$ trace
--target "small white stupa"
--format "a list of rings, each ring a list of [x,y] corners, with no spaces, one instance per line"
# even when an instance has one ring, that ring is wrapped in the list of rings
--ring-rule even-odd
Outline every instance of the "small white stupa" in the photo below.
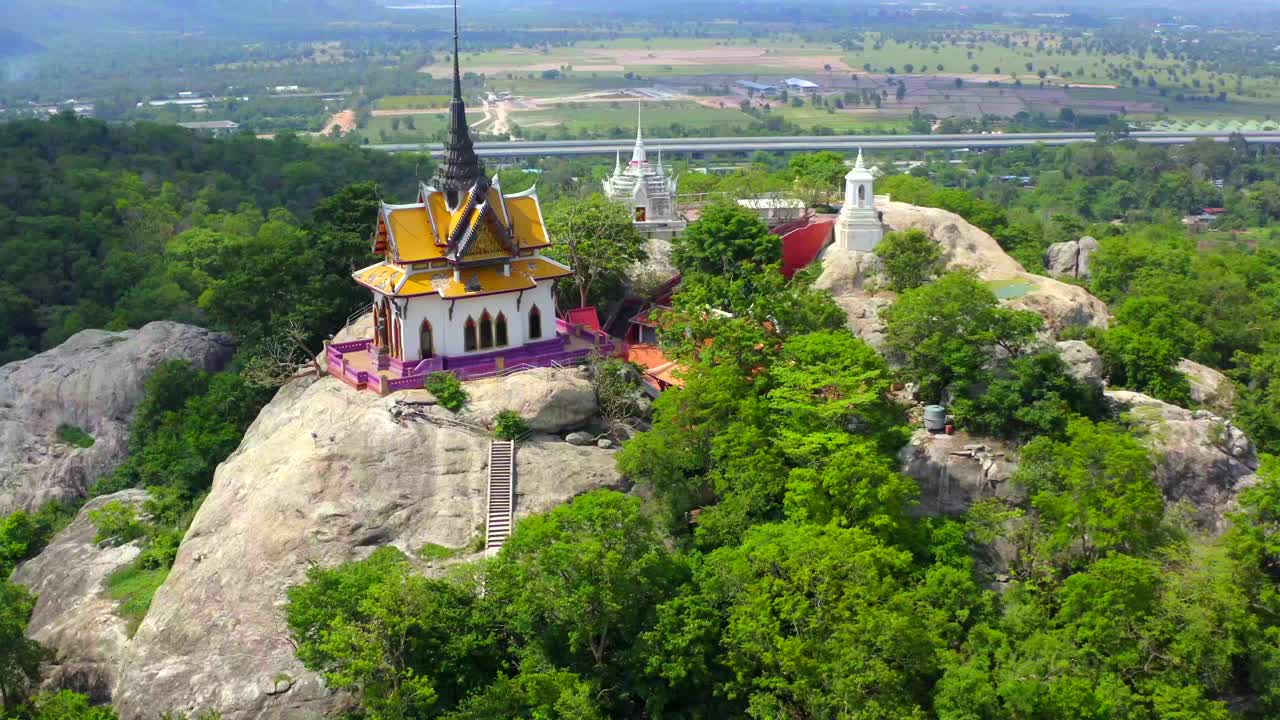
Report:
[[[884,236],[884,227],[876,205],[876,197],[874,193],[874,175],[865,166],[860,148],[854,167],[845,175],[845,193],[835,230],[835,244],[840,248],[865,252],[873,251]]]

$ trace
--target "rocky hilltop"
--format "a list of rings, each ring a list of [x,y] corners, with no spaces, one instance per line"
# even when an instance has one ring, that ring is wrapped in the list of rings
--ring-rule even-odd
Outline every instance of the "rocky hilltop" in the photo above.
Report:
[[[86,329],[52,350],[0,367],[0,516],[19,509],[33,509],[50,500],[81,498],[96,479],[115,468],[126,456],[129,424],[143,395],[146,380],[157,366],[170,359],[184,359],[205,370],[218,370],[230,359],[234,349],[230,336],[175,322],[153,322],[140,329],[115,332]],[[94,440],[90,447],[78,447],[60,436],[59,427],[82,431]]]
[[[392,544],[414,557],[427,542],[461,549],[472,545],[484,531],[488,435],[455,423],[456,416],[433,405],[425,391],[411,391],[380,398],[327,378],[298,380],[284,387],[249,429],[239,449],[216,471],[213,487],[186,536],[170,576],[156,594],[149,613],[125,649],[114,700],[123,718],[152,718],[160,711],[218,708],[226,719],[319,717],[338,708],[342,703],[295,659],[283,615],[286,589],[302,581],[308,566],[335,564],[364,556],[380,545]],[[611,451],[573,446],[554,436],[539,435],[521,444],[516,456],[517,516],[541,512],[593,488],[620,486]],[[476,419],[496,411],[500,398],[509,398],[545,432],[559,432],[580,425],[595,414],[595,400],[587,379],[577,370],[549,370],[469,384]]]
[[[970,269],[991,285],[1009,306],[1036,312],[1044,317],[1047,329],[1055,333],[1070,325],[1105,327],[1109,320],[1109,312],[1105,304],[1082,288],[1048,277],[1027,272],[1021,265],[1007,254],[991,236],[952,212],[890,201],[880,206],[885,224],[892,230],[921,229],[942,247],[947,270]],[[830,291],[848,314],[850,329],[879,348],[883,335],[878,313],[893,302],[893,293],[876,290],[883,282],[878,260],[873,254],[830,247],[821,259],[823,270],[815,285]]]

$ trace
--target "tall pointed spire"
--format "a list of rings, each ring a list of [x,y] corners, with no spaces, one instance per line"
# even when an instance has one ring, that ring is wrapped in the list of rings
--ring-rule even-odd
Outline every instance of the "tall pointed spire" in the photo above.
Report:
[[[642,101],[637,100],[637,133],[636,140],[631,161],[631,165],[641,165],[647,163],[646,151],[643,144],[641,115]]]
[[[622,173],[622,169],[620,157],[620,149],[616,153],[614,175],[619,175]]]
[[[862,148],[859,146],[858,152],[855,163],[855,169],[865,169],[865,166],[863,160]]]
[[[469,190],[485,177],[484,167],[475,152],[466,117],[463,99],[459,58],[458,8],[456,0],[453,3],[454,22],[453,31],[453,95],[450,102],[448,134],[444,146],[443,156],[435,178],[437,189],[445,191],[451,205],[455,205],[463,193]]]

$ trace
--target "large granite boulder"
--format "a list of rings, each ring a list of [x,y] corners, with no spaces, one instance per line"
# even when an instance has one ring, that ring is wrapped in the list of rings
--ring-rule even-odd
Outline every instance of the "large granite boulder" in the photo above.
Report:
[[[93,541],[97,531],[87,515],[113,500],[140,508],[147,496],[143,490],[127,490],[93,499],[83,507],[69,526],[55,536],[41,554],[20,566],[13,575],[13,581],[30,589],[38,598],[28,625],[27,635],[55,651],[55,660],[43,671],[46,687],[70,689],[85,693],[98,702],[107,702],[119,678],[118,672],[129,637],[128,624],[115,613],[116,603],[106,594],[106,581],[112,573],[132,562],[141,550],[136,542],[118,546],[101,545]]]
[[[1066,365],[1068,373],[1076,380],[1097,389],[1102,389],[1105,385],[1104,365],[1100,355],[1095,349],[1083,341],[1074,340],[1056,342],[1055,347]]]
[[[153,322],[140,329],[115,332],[86,329],[52,350],[0,367],[0,516],[18,509],[34,509],[50,500],[82,498],[96,479],[113,470],[127,455],[128,426],[143,395],[147,378],[159,364],[172,359],[184,359],[205,370],[218,370],[230,359],[234,349],[230,336],[175,322]],[[78,447],[61,438],[59,427],[82,430],[94,439],[91,447]]]
[[[1132,391],[1106,391],[1107,399],[1139,433],[1153,453],[1157,482],[1169,502],[1184,501],[1194,508],[1195,518],[1201,526],[1217,532],[1225,527],[1224,515],[1232,510],[1239,491],[1253,482],[1259,462],[1255,448],[1245,434],[1229,421],[1205,410],[1190,411]]]
[[[1099,242],[1091,236],[1084,236],[1077,240],[1051,244],[1046,252],[1044,260],[1045,266],[1049,273],[1056,277],[1070,277],[1078,279],[1090,279],[1090,257],[1099,249]]]
[[[1071,326],[1106,327],[1110,317],[1106,305],[1081,287],[1027,272],[1019,263],[1008,255],[990,235],[950,211],[889,201],[880,207],[886,225],[892,230],[920,229],[941,246],[947,270],[969,269],[990,285],[1008,306],[1035,312],[1043,317],[1051,335]],[[829,290],[851,315],[850,326],[865,336],[876,337],[878,329],[867,325],[867,297],[892,299],[892,295],[876,290],[883,283],[879,262],[872,254],[829,248],[822,256],[822,272],[815,283],[816,287]],[[862,314],[855,323],[854,313]]]
[[[584,369],[569,369],[538,368],[502,377],[469,381],[465,387],[470,399],[461,414],[466,419],[491,428],[499,412],[513,409],[528,421],[533,432],[556,433],[582,426],[595,416],[598,410],[594,389]]]
[[[189,529],[170,575],[128,647],[115,700],[123,720],[149,719],[165,711],[220,710],[224,719],[332,717],[345,703],[296,660],[283,615],[287,588],[302,581],[309,565],[331,565],[367,556],[375,547],[391,544],[414,556],[427,542],[463,549],[478,539],[484,528],[489,437],[460,426],[423,391],[400,392],[381,398],[328,378],[295,380],[284,387],[250,427],[237,451],[217,469],[212,490]],[[520,445],[516,455],[517,517],[543,511],[591,489],[620,486],[612,451],[537,437]],[[550,371],[548,382],[576,387],[576,371]],[[528,417],[543,417],[543,410],[532,398],[522,406]],[[556,394],[528,389],[528,397],[555,398]]]
[[[918,481],[921,491],[920,501],[915,510],[921,515],[959,516],[964,514],[974,502],[986,498],[996,498],[1016,503],[1024,500],[1024,493],[1009,481],[1017,467],[1013,449],[1001,440],[972,436],[962,431],[951,435],[930,433],[924,430],[916,430],[908,444],[899,451],[899,461],[903,474]]]
[[[1190,396],[1192,401],[1218,414],[1228,416],[1233,412],[1235,400],[1235,387],[1233,382],[1222,373],[1214,369],[1187,359],[1182,359],[1176,368],[1185,375],[1190,385]]]

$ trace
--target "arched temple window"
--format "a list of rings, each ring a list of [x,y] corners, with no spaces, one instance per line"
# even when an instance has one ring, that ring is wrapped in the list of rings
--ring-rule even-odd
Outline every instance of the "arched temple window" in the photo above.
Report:
[[[859,185],[857,194],[858,204],[861,208],[866,206],[866,189],[865,185]]]
[[[477,327],[475,322],[469,315],[464,325],[464,351],[473,351],[477,349]]]
[[[495,334],[495,344],[499,347],[503,347],[509,345],[508,334],[508,326],[504,313],[499,312],[496,319],[494,328]]]
[[[420,355],[421,359],[427,359],[434,356],[433,330],[428,320],[424,320],[421,325],[420,330]]]
[[[533,305],[529,312],[529,330],[528,337],[531,339],[540,339],[542,336],[542,323],[540,311],[536,305]]]
[[[486,309],[482,314],[479,327],[479,348],[484,349],[493,347],[494,336],[492,318]]]

